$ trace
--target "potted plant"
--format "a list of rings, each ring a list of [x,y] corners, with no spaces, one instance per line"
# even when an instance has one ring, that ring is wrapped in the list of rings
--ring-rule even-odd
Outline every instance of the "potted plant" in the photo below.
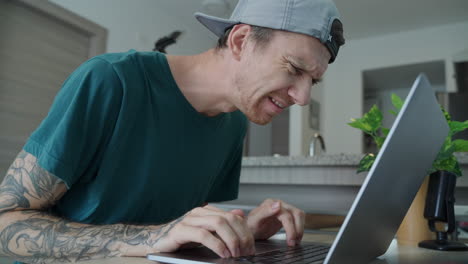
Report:
[[[448,112],[441,107],[450,128],[450,132],[436,158],[428,172],[429,177],[426,179],[416,197],[397,234],[399,243],[416,245],[420,240],[430,239],[432,235],[423,217],[424,203],[427,200],[424,215],[430,222],[429,223],[433,225],[435,221],[443,221],[448,215],[440,213],[440,206],[434,206],[433,203],[441,200],[434,197],[426,197],[428,186],[431,185],[430,195],[435,196],[438,191],[440,195],[440,187],[435,186],[444,184],[443,188],[452,191],[452,197],[456,182],[456,178],[462,176],[462,172],[454,152],[468,152],[468,141],[460,139],[453,140],[454,135],[468,128],[468,121],[460,122],[452,120]],[[352,119],[348,125],[361,130],[372,138],[376,145],[378,153],[390,131],[382,125],[383,117],[382,113],[375,104],[362,118]],[[375,161],[376,155],[373,153],[367,153],[360,161],[357,172],[369,171]],[[397,115],[403,105],[402,99],[393,93],[391,97],[392,104],[395,109],[390,111],[393,115]],[[429,212],[436,207],[439,208],[439,212]],[[431,231],[436,231],[433,226],[431,226]]]

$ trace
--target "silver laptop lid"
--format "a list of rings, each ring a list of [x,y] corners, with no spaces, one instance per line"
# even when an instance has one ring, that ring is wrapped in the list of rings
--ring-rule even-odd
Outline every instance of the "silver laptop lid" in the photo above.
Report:
[[[350,259],[354,263],[366,263],[385,253],[414,198],[428,171],[436,157],[449,131],[445,118],[437,102],[433,91],[425,75],[420,74],[416,80],[381,149],[374,163],[352,205],[325,261],[326,264],[349,263]]]

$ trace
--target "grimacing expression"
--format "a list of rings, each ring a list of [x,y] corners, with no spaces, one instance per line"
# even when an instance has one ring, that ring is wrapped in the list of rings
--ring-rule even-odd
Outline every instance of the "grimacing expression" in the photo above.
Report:
[[[238,99],[236,107],[244,113],[250,121],[260,125],[268,124],[273,117],[279,114],[288,107],[294,104],[307,105],[310,100],[310,91],[313,85],[320,81],[321,77],[327,69],[330,55],[327,49],[318,39],[302,34],[280,31],[275,31],[270,42],[263,45],[256,46],[252,40],[248,40],[243,54],[240,60],[238,69],[234,77],[234,83],[237,89]]]

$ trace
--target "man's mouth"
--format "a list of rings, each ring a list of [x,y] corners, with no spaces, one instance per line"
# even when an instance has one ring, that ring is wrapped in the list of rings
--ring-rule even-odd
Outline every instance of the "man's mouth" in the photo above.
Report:
[[[272,103],[273,103],[280,108],[283,109],[286,107],[279,102],[273,98],[272,97],[268,97]]]

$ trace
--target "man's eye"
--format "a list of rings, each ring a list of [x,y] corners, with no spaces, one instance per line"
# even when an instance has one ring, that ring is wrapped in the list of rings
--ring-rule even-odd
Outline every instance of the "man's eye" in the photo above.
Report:
[[[290,67],[292,74],[296,75],[300,75],[302,73],[301,69],[298,68],[292,65],[290,65]]]

